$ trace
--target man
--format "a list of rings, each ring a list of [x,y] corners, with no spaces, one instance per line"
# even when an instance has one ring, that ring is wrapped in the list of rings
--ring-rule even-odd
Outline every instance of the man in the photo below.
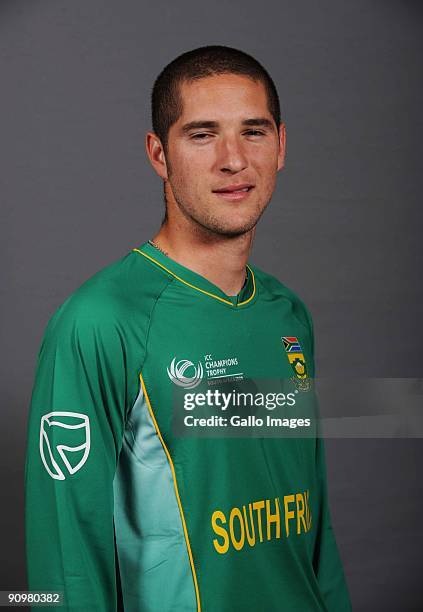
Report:
[[[201,405],[198,389],[218,391],[225,384],[242,386],[247,381],[294,379],[299,395],[307,398],[309,378],[313,376],[313,332],[310,314],[299,298],[275,278],[247,263],[257,223],[274,192],[277,171],[285,166],[285,125],[281,122],[278,96],[271,77],[255,59],[239,50],[212,45],[187,52],[170,63],[157,78],[152,93],[153,130],[145,139],[150,163],[164,182],[166,214],[157,235],[92,277],[64,302],[49,322],[40,350],[30,412],[26,472],[26,528],[29,589],[63,592],[65,610],[142,611],[343,611],[352,609],[330,519],[327,495],[323,442],[320,437],[208,436],[178,434],[173,419],[185,411],[178,402],[177,390]],[[186,423],[194,423],[195,410],[185,405]]]

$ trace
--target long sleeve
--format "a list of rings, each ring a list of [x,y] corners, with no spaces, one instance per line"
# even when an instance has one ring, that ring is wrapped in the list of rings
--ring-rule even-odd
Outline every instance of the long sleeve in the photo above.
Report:
[[[320,485],[320,506],[318,532],[313,563],[320,589],[329,612],[350,612],[352,608],[347,585],[331,521],[328,496],[324,443],[323,437],[319,437],[316,441],[316,468]]]
[[[54,315],[47,326],[39,353],[28,421],[25,473],[25,528],[28,590],[63,591],[64,603],[62,610],[114,612],[117,608],[117,596],[113,512],[113,480],[123,435],[126,405],[126,360],[119,327],[110,316],[99,315],[101,308],[69,299]]]
[[[319,490],[319,521],[317,525],[317,535],[313,561],[314,569],[328,612],[348,612],[352,610],[348,588],[332,524],[330,515],[324,440],[321,434],[321,428],[318,424],[318,435],[316,439],[316,471]],[[310,312],[305,308],[308,321],[310,327],[312,360],[311,377],[315,378],[314,347],[314,334],[312,318]],[[317,417],[320,418],[320,413],[316,396],[316,409]]]

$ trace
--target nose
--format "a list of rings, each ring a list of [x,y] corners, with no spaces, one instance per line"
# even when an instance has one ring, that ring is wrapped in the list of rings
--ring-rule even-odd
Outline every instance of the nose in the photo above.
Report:
[[[243,144],[238,136],[235,135],[231,136],[226,136],[221,140],[218,152],[218,166],[221,171],[234,173],[239,172],[246,168],[248,166],[248,162],[243,145]]]

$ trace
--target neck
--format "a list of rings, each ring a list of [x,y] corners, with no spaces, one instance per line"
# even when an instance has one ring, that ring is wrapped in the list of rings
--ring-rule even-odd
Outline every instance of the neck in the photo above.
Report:
[[[245,283],[246,267],[254,236],[255,228],[249,232],[240,236],[232,237],[218,235],[208,236],[198,233],[180,231],[180,229],[171,227],[166,222],[152,240],[155,246],[160,248],[165,254],[178,263],[203,276],[217,286],[229,296],[237,295]]]

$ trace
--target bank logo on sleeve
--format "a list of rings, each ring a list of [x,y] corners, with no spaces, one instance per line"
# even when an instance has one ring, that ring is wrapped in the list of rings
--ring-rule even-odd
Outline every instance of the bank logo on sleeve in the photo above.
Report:
[[[300,343],[297,337],[290,337],[284,336],[282,339],[286,354],[289,362],[295,374],[294,378],[292,379],[296,384],[299,390],[304,391],[308,390],[310,387],[310,383],[304,356]]]
[[[87,460],[90,450],[90,425],[88,416],[80,413],[55,411],[41,416],[39,445],[41,458],[48,473],[53,479],[62,480],[80,470]]]
[[[200,361],[197,366],[191,361],[184,359],[177,361],[175,356],[167,370],[168,376],[172,382],[179,386],[189,389],[193,388],[199,385],[203,376],[203,367]],[[188,374],[186,377],[185,373],[188,369]]]

